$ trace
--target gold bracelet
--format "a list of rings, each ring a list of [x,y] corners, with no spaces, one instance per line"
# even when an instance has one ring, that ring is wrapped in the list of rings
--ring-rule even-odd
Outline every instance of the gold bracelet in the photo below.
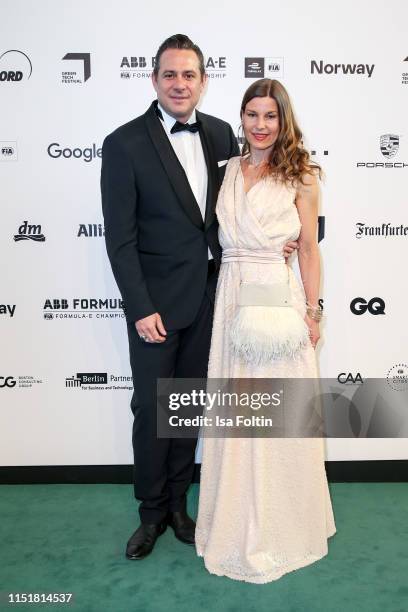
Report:
[[[306,312],[309,317],[313,320],[317,322],[319,322],[321,321],[323,316],[322,312],[316,312],[309,309],[307,309]]]
[[[311,319],[317,321],[315,322],[320,322],[323,316],[323,310],[320,306],[316,307],[311,306],[307,301],[306,303],[306,313]]]

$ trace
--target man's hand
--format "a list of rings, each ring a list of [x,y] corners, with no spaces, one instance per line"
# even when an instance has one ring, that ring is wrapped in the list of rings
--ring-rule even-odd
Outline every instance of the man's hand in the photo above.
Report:
[[[162,320],[158,312],[135,322],[136,330],[138,334],[145,342],[158,343],[164,342],[166,339],[166,335],[167,333],[163,325]]]
[[[297,248],[298,250],[298,242],[296,241],[290,241],[285,244],[285,245],[283,249],[283,254],[286,260]]]

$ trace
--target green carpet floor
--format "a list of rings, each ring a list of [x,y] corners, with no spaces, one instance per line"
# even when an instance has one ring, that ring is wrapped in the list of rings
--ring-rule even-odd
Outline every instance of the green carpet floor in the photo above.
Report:
[[[337,483],[330,486],[338,534],[329,540],[329,555],[316,563],[286,575],[277,581],[264,585],[253,585],[210,575],[193,548],[179,543],[170,529],[159,539],[151,556],[140,562],[126,560],[124,553],[125,542],[139,523],[131,487],[123,485],[56,485],[0,486],[0,609],[57,610],[64,609],[85,612],[191,612],[222,610],[226,612],[408,612],[408,485],[404,483]],[[7,604],[8,592],[73,592],[73,602],[69,604]],[[199,485],[192,485],[189,494],[189,511],[196,516]]]

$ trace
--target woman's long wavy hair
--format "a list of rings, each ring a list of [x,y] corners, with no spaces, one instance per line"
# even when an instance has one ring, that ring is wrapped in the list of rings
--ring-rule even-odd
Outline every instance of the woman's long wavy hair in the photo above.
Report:
[[[265,173],[287,184],[303,183],[303,179],[306,174],[317,174],[321,179],[322,172],[321,167],[310,159],[310,154],[303,146],[302,133],[296,121],[288,93],[282,84],[278,80],[261,79],[254,82],[245,92],[241,106],[241,120],[249,101],[256,97],[270,97],[276,101],[278,109],[280,131],[269,156],[269,165]],[[246,155],[250,150],[248,142],[245,138],[241,156]]]

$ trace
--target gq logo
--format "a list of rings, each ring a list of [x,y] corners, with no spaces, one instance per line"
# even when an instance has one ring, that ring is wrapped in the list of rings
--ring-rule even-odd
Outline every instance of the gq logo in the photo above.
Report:
[[[0,377],[0,388],[9,387],[9,388],[13,388],[16,384],[16,380],[11,376],[7,376],[9,377]]]
[[[367,302],[364,298],[360,297],[356,297],[351,301],[350,305],[350,309],[353,314],[358,315],[362,315],[368,310],[370,314],[375,315],[385,315],[385,304],[384,300],[378,297],[374,297]]]

